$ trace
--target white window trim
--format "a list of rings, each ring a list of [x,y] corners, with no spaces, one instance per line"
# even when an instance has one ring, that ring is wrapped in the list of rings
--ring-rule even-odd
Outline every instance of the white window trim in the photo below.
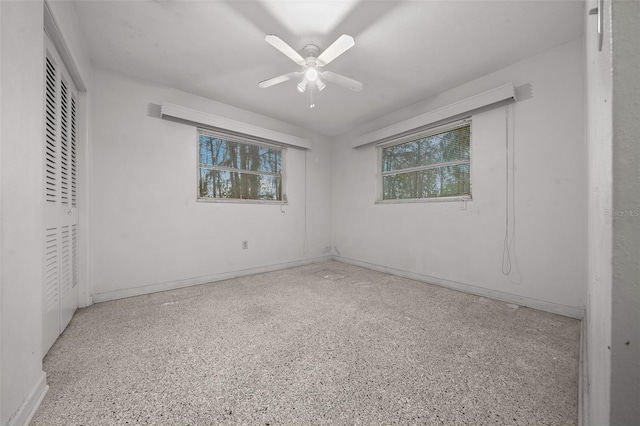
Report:
[[[196,202],[201,203],[219,203],[242,204],[284,205],[288,205],[288,198],[286,194],[286,159],[287,147],[282,145],[255,140],[249,137],[245,137],[197,126],[195,139],[196,147],[196,171],[194,188],[196,189]],[[200,161],[199,142],[199,136],[200,132],[222,139],[257,146],[264,146],[277,149],[281,151],[281,170],[282,200],[264,200],[224,198],[200,197],[199,192]],[[249,171],[249,173],[262,174],[267,174],[271,175],[271,173],[257,173]]]
[[[449,131],[468,125],[470,125],[470,134],[473,135],[473,130],[472,117],[466,117],[451,122],[427,129],[401,136],[385,142],[380,143],[376,145],[377,155],[377,195],[375,204],[398,204],[448,202],[473,201],[472,194],[467,195],[444,197],[418,198],[395,199],[383,200],[383,176],[395,173],[391,172],[382,172],[382,161],[383,149],[388,147],[405,143],[410,141],[427,137],[432,135]],[[444,165],[464,164],[468,162],[461,160],[456,162],[440,163],[432,165],[420,166],[412,168],[402,169],[402,173],[441,167]],[[472,157],[471,152],[473,143],[470,139],[470,156],[469,160],[470,170],[470,182],[472,181],[473,167],[471,167]]]

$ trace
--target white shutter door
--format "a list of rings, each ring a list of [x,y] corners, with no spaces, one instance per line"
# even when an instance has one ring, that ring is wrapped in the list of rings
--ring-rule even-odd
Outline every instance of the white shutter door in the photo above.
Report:
[[[59,259],[58,250],[59,240],[57,227],[51,227],[46,229],[45,238],[45,277],[44,300],[43,307],[44,311],[43,318],[43,356],[59,336]]]
[[[44,249],[45,263],[43,313],[43,356],[47,352],[69,322],[78,305],[77,273],[78,247],[77,174],[77,133],[78,125],[77,92],[59,56],[50,40],[45,36],[46,53],[45,60],[45,116],[44,157],[45,215]]]

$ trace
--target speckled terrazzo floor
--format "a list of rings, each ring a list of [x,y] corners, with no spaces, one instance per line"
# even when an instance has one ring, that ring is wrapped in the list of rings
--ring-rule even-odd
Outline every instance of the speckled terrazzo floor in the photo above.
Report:
[[[328,262],[99,304],[79,310],[43,362],[50,388],[33,421],[32,425],[114,425],[137,424],[196,425],[231,424],[267,425],[286,424],[442,424],[577,425],[579,321],[572,319],[470,295],[337,262]]]

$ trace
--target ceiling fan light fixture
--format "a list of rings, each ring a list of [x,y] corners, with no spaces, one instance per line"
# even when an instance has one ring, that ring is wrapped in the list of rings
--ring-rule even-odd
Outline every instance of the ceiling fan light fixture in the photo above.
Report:
[[[308,83],[307,86],[306,95],[307,105],[310,109],[315,107],[315,102],[317,90],[316,84]]]
[[[305,77],[308,81],[312,82],[317,80],[319,74],[316,68],[314,67],[308,67],[305,71]]]
[[[307,83],[307,79],[305,78],[297,84],[297,89],[300,93],[304,93],[306,90]]]

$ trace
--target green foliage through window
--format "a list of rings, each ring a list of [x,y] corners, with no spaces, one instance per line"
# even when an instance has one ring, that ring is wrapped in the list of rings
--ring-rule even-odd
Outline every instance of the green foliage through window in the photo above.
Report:
[[[424,134],[408,141],[383,147],[381,156],[382,186],[382,200],[418,199],[448,197],[467,196],[471,194],[470,181],[470,122],[466,121],[461,124],[439,132]]]
[[[199,129],[198,133],[199,147],[199,174],[198,197],[202,199],[232,199],[263,200],[282,201],[282,148],[255,143],[228,139]]]

